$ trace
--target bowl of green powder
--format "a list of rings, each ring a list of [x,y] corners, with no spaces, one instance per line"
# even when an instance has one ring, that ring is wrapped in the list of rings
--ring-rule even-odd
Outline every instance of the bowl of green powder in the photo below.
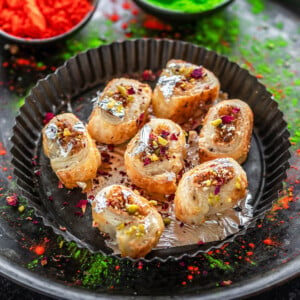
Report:
[[[219,10],[223,8],[233,2],[235,0],[133,0],[138,6],[142,8],[145,12],[164,20],[171,21],[182,22],[193,21],[199,19],[199,17],[210,14]]]

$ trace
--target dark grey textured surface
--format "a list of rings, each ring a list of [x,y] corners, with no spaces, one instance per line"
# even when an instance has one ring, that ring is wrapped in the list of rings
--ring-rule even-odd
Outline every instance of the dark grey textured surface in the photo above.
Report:
[[[50,300],[54,299],[43,295],[36,293],[22,287],[6,279],[7,278],[0,277],[0,299],[13,300],[17,299],[28,300]],[[283,285],[275,288],[271,290],[248,299],[252,300],[265,300],[269,299],[276,300],[296,300],[300,299],[300,278],[296,278]]]

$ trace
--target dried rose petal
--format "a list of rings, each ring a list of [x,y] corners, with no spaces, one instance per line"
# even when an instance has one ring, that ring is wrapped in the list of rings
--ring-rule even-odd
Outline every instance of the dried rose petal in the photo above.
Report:
[[[149,165],[151,163],[151,159],[148,157],[147,157],[143,159],[143,162],[144,166]]]
[[[202,67],[198,68],[197,68],[192,71],[191,76],[193,78],[198,79],[203,77],[203,71]]]
[[[152,70],[144,70],[143,74],[142,75],[142,79],[145,80],[150,81],[154,81],[156,78],[155,74],[153,74]]]
[[[76,207],[81,208],[82,210],[83,215],[85,213],[88,201],[84,199],[80,200],[79,200],[76,205]]]
[[[235,118],[234,117],[229,115],[226,115],[221,117],[223,125],[224,124],[230,124]]]
[[[43,124],[47,124],[49,122],[51,122],[49,121],[55,117],[55,115],[51,112],[47,112],[45,115],[43,122]]]
[[[135,94],[135,91],[133,87],[129,87],[131,88],[127,89],[127,93],[128,95],[132,95]]]
[[[19,201],[17,194],[14,193],[12,196],[7,196],[6,199],[7,204],[11,206],[17,206]]]
[[[233,113],[238,113],[240,110],[241,109],[237,107],[233,107],[232,110]]]
[[[218,185],[217,185],[214,191],[214,195],[218,195],[220,192],[220,187],[222,186]]]
[[[172,133],[171,138],[170,136],[170,140],[178,140],[178,138],[175,133]]]
[[[161,135],[163,138],[167,138],[170,134],[168,131],[164,130],[162,130]]]

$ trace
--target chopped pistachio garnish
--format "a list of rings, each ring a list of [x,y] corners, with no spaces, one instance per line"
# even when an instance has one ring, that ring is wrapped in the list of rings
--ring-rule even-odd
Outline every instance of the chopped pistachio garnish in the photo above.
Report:
[[[118,85],[117,88],[120,93],[123,97],[127,97],[128,96],[127,91],[128,90],[124,87],[120,85]]]
[[[149,157],[152,162],[154,161],[158,161],[159,159],[159,157],[154,153]]]
[[[219,119],[216,119],[212,121],[211,120],[211,125],[215,126],[216,127],[222,123],[222,119],[221,118],[217,118]]]
[[[150,200],[149,203],[151,206],[156,206],[157,205],[157,201],[155,200]]]
[[[126,204],[126,211],[130,214],[134,214],[138,211],[139,207],[138,205],[134,204]]]
[[[125,228],[125,224],[124,223],[120,223],[116,228],[118,229],[116,230],[121,230]]]
[[[206,186],[210,186],[212,182],[211,181],[210,179],[209,179],[205,181]]]
[[[128,95],[127,98],[128,101],[133,101],[134,100],[134,96],[132,95]]]
[[[154,147],[158,147],[158,145],[156,141],[154,139],[152,143]]]
[[[70,136],[71,134],[70,130],[68,128],[64,128],[63,135],[64,136]]]
[[[219,195],[215,195],[212,193],[210,193],[208,199],[208,204],[212,206],[213,206],[218,202],[220,201],[220,197]]]
[[[145,233],[145,228],[144,224],[140,224],[138,225],[138,229],[141,233]]]
[[[237,177],[235,185],[235,186],[239,191],[241,188],[241,182],[240,177]]]
[[[158,143],[163,146],[166,146],[168,144],[168,140],[167,140],[160,136],[158,136]]]

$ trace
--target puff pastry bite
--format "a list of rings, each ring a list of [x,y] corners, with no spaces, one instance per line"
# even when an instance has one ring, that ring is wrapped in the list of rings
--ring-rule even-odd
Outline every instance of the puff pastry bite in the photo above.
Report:
[[[66,188],[72,189],[76,187],[80,187],[84,189],[90,184],[92,179],[96,176],[97,170],[101,163],[101,156],[92,138],[91,138],[84,125],[76,116],[71,113],[66,113],[55,116],[45,127],[42,132],[43,140],[43,147],[45,155],[50,159],[50,163],[53,170],[59,179]]]
[[[199,225],[204,221],[205,217],[235,206],[237,202],[246,196],[247,180],[246,173],[238,163],[233,158],[220,158],[199,165],[185,173],[179,183],[175,196],[175,217],[185,223]]]
[[[163,71],[153,92],[152,99],[152,104],[154,113],[157,117],[170,119],[180,124],[186,122],[195,112],[201,104],[210,103],[216,99],[219,94],[220,84],[218,79],[213,73],[202,66],[198,66],[181,60],[172,59],[167,63],[166,67]]]
[[[133,183],[140,187],[145,189],[150,192],[165,194],[171,194],[175,192],[177,185],[177,176],[184,166],[184,160],[186,153],[186,145],[184,133],[180,126],[170,120],[164,119],[153,119],[147,123],[129,143],[124,155],[127,174]]]
[[[134,258],[143,257],[155,247],[164,229],[164,224],[161,216],[148,200],[126,187],[121,185],[111,185],[101,190],[96,196],[92,203],[92,213],[94,224],[98,227],[100,231],[107,233],[116,240],[122,256],[128,256]]]
[[[114,79],[109,82],[102,93],[99,97],[89,119],[88,130],[92,137],[99,142],[109,144],[120,144],[126,141],[135,135],[139,129],[146,121],[148,115],[147,111],[151,101],[152,90],[149,85],[140,82],[136,80],[125,78],[117,78],[119,79]]]
[[[250,143],[253,126],[253,112],[247,103],[237,99],[225,100],[210,108],[204,120],[203,126],[200,132],[199,139],[199,149],[200,161],[202,162],[221,157],[231,157],[241,164],[246,160],[250,147]]]

